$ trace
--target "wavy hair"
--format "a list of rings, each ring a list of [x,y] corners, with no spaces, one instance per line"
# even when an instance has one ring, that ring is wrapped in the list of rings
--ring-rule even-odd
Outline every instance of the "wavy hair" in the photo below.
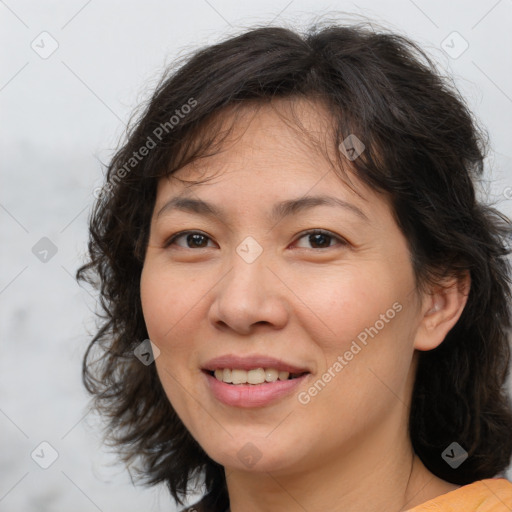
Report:
[[[497,209],[477,198],[476,187],[483,175],[486,140],[457,89],[442,75],[424,51],[405,37],[362,24],[347,26],[330,24],[312,27],[303,35],[287,28],[257,28],[195,52],[177,66],[168,70],[128,131],[126,139],[110,161],[105,183],[91,213],[88,261],[77,271],[77,278],[97,287],[101,304],[98,329],[83,359],[83,383],[92,397],[91,404],[106,419],[105,440],[146,485],[165,483],[176,502],[182,504],[192,483],[204,485],[204,505],[212,510],[223,510],[229,503],[223,467],[208,457],[183,424],[166,397],[154,365],[144,366],[134,355],[134,349],[148,336],[142,313],[139,284],[158,181],[193,161],[217,150],[219,141],[212,123],[227,110],[278,99],[305,98],[324,102],[335,126],[331,142],[336,149],[349,134],[355,134],[367,146],[363,154],[349,165],[360,180],[390,197],[395,219],[407,240],[418,286],[470,272],[471,284],[468,300],[460,319],[437,349],[420,353],[411,402],[409,433],[415,452],[430,471],[442,479],[461,485],[498,475],[508,467],[512,452],[512,405],[505,386],[510,366],[510,269],[508,260],[511,223]],[[440,455],[455,440],[468,452],[468,460],[453,470]]]

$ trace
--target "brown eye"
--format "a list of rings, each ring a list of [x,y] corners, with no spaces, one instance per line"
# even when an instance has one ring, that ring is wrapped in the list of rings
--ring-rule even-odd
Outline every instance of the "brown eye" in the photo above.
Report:
[[[306,239],[306,245],[297,245],[301,248],[324,249],[331,247],[337,243],[342,245],[346,245],[346,242],[341,238],[329,232],[321,230],[312,230],[301,235],[298,240]]]
[[[194,231],[188,232],[183,232],[173,236],[166,244],[166,247],[174,245],[181,247],[192,249],[208,247],[208,241],[211,241],[210,237],[200,232]],[[183,242],[177,243],[178,240],[185,240],[184,245]]]

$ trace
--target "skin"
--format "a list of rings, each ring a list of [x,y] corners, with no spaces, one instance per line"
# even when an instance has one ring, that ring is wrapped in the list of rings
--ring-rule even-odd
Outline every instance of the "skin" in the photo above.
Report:
[[[162,352],[155,362],[165,393],[186,427],[211,458],[225,467],[232,512],[289,511],[404,511],[458,487],[433,476],[414,454],[407,430],[410,401],[418,351],[436,348],[457,321],[465,304],[469,282],[448,281],[421,294],[417,290],[406,239],[394,220],[389,201],[351,175],[355,193],[302,133],[305,129],[324,146],[328,138],[322,135],[331,118],[319,103],[281,100],[254,110],[248,107],[219,153],[190,164],[159,183],[148,247],[141,279],[141,297],[148,334]],[[300,389],[270,405],[253,409],[236,408],[218,402],[208,389],[201,367],[207,360],[225,354],[266,354],[312,370]],[[361,332],[374,324],[397,302],[402,308],[307,405],[299,402],[297,393],[306,391],[342,356]],[[275,222],[267,216],[275,203],[307,195],[332,195],[362,210],[366,220],[347,208],[316,206]],[[169,199],[179,196],[200,198],[223,209],[223,219],[171,209],[157,215]],[[264,250],[254,262],[248,264],[235,250],[247,236],[253,237]],[[250,468],[236,454],[250,441],[262,457]],[[184,236],[165,246],[171,235],[186,230],[197,230],[206,236],[193,245]],[[303,236],[303,231],[316,228],[331,232],[332,238]],[[177,179],[202,179],[212,177],[206,184],[190,186]],[[294,128],[290,115],[292,106],[302,125],[302,132]]]

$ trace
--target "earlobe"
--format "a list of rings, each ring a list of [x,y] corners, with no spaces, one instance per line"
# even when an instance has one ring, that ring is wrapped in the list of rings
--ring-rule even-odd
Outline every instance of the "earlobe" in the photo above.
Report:
[[[450,330],[455,326],[463,311],[468,299],[470,287],[470,276],[468,271],[463,277],[449,279],[442,284],[430,290],[430,293],[425,294],[421,314],[420,324],[416,333],[414,347],[418,350],[424,351],[431,350],[439,346],[443,341]]]

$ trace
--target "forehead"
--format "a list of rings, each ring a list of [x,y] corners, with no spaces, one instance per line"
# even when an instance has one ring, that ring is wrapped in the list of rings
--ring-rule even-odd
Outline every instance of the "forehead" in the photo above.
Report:
[[[196,136],[196,144],[205,139],[211,142],[202,154],[164,179],[160,180],[158,198],[162,196],[199,194],[213,197],[223,189],[229,193],[250,193],[251,199],[258,198],[264,200],[330,193],[355,198],[362,204],[370,199],[388,203],[386,198],[371,189],[359,179],[354,172],[350,161],[341,154],[336,144],[336,129],[334,117],[322,102],[315,100],[303,98],[299,99],[281,99],[265,103],[248,102],[240,106],[224,109],[204,124]]]
[[[249,158],[274,156],[292,159],[296,153],[300,153],[300,159],[315,160],[321,155],[328,159],[336,157],[333,147],[334,117],[320,101],[306,98],[286,98],[267,101],[249,101],[225,107],[211,115],[185,139],[181,146],[174,168],[178,170],[173,174],[182,176],[193,171],[202,170],[205,156],[208,160],[206,167],[220,166],[227,160],[226,155],[230,160],[243,157]],[[191,159],[191,163],[181,167],[180,160],[187,161]]]
[[[223,108],[210,116],[197,128],[187,136],[171,159],[172,176],[184,180],[192,180],[198,175],[211,176],[213,172],[230,171],[238,168],[242,169],[257,161],[260,166],[273,164],[277,159],[294,165],[298,173],[308,166],[296,164],[300,162],[314,165],[320,157],[324,160],[323,164],[336,159],[333,143],[334,118],[323,104],[315,100],[304,98],[286,98],[262,102],[248,101]]]

